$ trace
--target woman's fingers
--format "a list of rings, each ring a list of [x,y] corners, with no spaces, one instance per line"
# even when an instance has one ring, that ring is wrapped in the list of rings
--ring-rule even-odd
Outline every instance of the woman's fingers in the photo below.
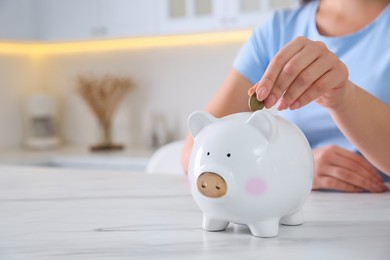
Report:
[[[298,37],[298,38],[290,42],[278,52],[275,56],[271,61],[264,74],[261,80],[256,84],[256,88],[257,96],[258,100],[263,101],[266,97],[267,99],[266,103],[271,104],[275,104],[278,98],[274,94],[270,94],[274,87],[275,83],[278,79],[279,75],[287,63],[298,53],[304,48],[306,43],[307,39],[303,37]]]
[[[323,188],[335,190],[347,192],[362,192],[365,190],[363,189],[346,182],[339,180],[339,179],[327,176],[323,176],[319,178],[317,179],[319,180],[315,180],[313,185],[313,189],[321,189]]]
[[[343,149],[339,147],[335,146],[335,152],[338,157],[336,163],[343,165],[350,170],[354,171],[365,179],[370,180],[372,184],[384,185],[384,180],[373,166],[365,159],[361,156],[353,152]]]
[[[288,108],[294,100],[289,100],[285,98],[287,93],[297,98],[301,94],[307,89],[308,89],[315,80],[319,78],[330,69],[329,63],[323,61],[326,49],[322,43],[308,41],[305,45],[304,48],[297,53],[288,61],[282,69],[269,95],[274,95],[278,101],[283,96],[278,108],[280,110]],[[291,89],[293,82],[299,82],[299,88]],[[267,104],[268,98],[266,101],[266,107],[274,105],[270,103]]]
[[[386,189],[384,185],[380,185],[370,181],[370,179],[365,178],[361,176],[361,175],[354,171],[349,170],[348,168],[344,168],[336,166],[332,166],[333,169],[329,169],[325,175],[324,177],[331,177],[340,181],[343,183],[346,183],[367,191],[376,193],[378,192],[382,192],[386,191]]]
[[[264,74],[261,80],[248,90],[248,94],[251,95],[255,92],[257,93],[257,99],[265,102],[265,107],[269,108],[275,105],[279,101],[278,110],[289,109],[295,109],[299,108],[315,100],[325,107],[329,107],[333,104],[337,104],[337,97],[341,97],[339,89],[347,84],[348,80],[348,71],[345,65],[340,61],[336,55],[329,51],[324,43],[312,41],[303,37],[299,37],[289,43],[279,51],[271,61]]]
[[[283,95],[283,97],[278,107],[279,110],[283,110],[288,108],[295,109],[299,107],[291,107],[293,103],[297,103],[295,105],[303,104],[307,99],[305,101],[303,94],[310,95],[313,93],[308,93],[314,82],[318,81],[323,77],[328,77],[327,73],[329,72],[329,68],[323,65],[323,61],[321,59],[317,59],[299,74],[290,85]]]
[[[313,152],[316,164],[315,175],[313,186],[313,188],[328,188],[341,190],[347,185],[345,184],[351,185],[357,188],[371,192],[383,192],[388,190],[387,186],[385,186],[383,180],[373,166],[372,166],[362,157],[352,152],[336,146],[327,146],[329,147],[316,148]],[[349,186],[347,186],[348,191],[355,191]]]

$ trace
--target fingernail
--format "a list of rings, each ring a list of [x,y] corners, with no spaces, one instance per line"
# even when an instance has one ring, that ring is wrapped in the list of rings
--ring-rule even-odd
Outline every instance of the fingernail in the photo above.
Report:
[[[293,103],[290,107],[291,110],[294,110],[300,107],[300,103],[297,101]]]
[[[248,91],[249,94],[251,95],[256,92],[258,87],[258,83],[257,83],[253,85]]]
[[[266,87],[262,87],[258,90],[257,94],[257,98],[259,101],[263,101],[266,97],[267,92],[267,88]]]
[[[282,99],[281,98],[281,102],[280,100],[278,107],[278,111],[279,109],[280,111],[286,109],[288,107],[286,102]]]
[[[273,106],[276,102],[277,101],[275,96],[272,94],[270,95],[269,95],[265,102],[266,109],[267,108],[269,108]]]

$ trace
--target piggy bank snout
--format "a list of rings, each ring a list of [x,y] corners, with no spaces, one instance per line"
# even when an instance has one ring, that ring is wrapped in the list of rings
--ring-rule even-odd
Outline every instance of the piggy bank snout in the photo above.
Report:
[[[197,182],[197,187],[199,192],[203,195],[210,198],[218,198],[222,197],[226,194],[227,190],[227,185],[225,180],[219,175],[215,173],[211,172],[204,172],[198,177]]]

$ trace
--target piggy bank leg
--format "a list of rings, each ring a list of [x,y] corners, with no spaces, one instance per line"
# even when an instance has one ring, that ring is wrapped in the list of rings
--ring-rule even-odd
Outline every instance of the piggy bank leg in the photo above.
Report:
[[[252,234],[255,236],[260,237],[274,237],[278,235],[279,227],[279,219],[269,219],[271,220],[266,220],[251,224],[248,225]]]
[[[203,214],[203,219],[202,228],[207,231],[222,231],[226,229],[229,223],[229,222],[214,218],[204,215]]]
[[[280,223],[284,225],[299,225],[303,224],[303,212],[302,208],[300,208],[290,214],[285,216],[281,219]]]

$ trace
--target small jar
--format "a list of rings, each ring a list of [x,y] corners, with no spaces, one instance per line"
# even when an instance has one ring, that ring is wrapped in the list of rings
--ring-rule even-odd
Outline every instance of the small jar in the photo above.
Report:
[[[49,95],[43,94],[37,94],[28,97],[26,103],[26,139],[25,143],[28,148],[39,149],[47,149],[56,147],[60,144],[60,140],[58,134],[56,115],[56,107],[55,103],[54,98]]]

